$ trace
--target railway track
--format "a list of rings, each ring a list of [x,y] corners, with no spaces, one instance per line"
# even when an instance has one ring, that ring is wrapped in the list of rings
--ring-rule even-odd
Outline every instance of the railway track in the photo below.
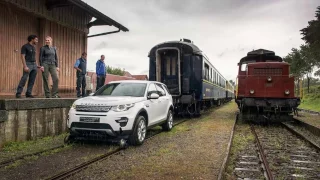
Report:
[[[90,165],[96,163],[105,159],[111,156],[112,155],[116,154],[123,150],[124,149],[120,147],[112,151],[102,155],[90,160],[83,163],[72,168],[57,174],[46,179],[49,180],[58,180],[65,179],[88,167]],[[156,131],[158,132],[153,132],[148,134],[145,140],[146,141],[150,140],[151,139],[157,135],[163,132],[164,131]],[[174,124],[174,126],[176,126],[190,119],[182,119],[177,121]]]
[[[222,179],[229,175],[231,179],[237,178],[240,179],[267,179],[271,180],[276,179],[320,179],[320,145],[319,134],[320,130],[305,123],[296,120],[293,122],[280,123],[266,126],[261,126],[243,123],[237,123],[233,134],[238,135],[238,140],[233,141],[232,148],[237,150],[232,153],[228,152],[229,167],[233,167],[231,172],[230,169],[224,167],[223,169],[227,169]],[[242,138],[241,141],[246,141],[245,145],[242,148],[237,141],[239,141],[239,133]],[[251,137],[251,141],[247,140]],[[234,139],[235,137],[230,138]]]
[[[271,176],[268,175],[268,179],[293,179],[297,178],[312,179],[320,179],[320,148],[316,146],[305,137],[297,133],[292,132],[296,132],[288,126],[282,124],[279,126],[264,127],[258,126],[252,126],[254,133],[256,133],[256,138],[261,147],[261,149],[265,157],[265,161],[269,164],[266,168],[270,172]]]

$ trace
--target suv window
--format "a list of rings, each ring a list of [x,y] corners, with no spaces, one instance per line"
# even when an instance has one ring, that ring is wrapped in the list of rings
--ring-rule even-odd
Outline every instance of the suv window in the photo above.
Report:
[[[145,93],[146,85],[148,84],[144,83],[110,83],[112,84],[108,84],[99,89],[95,94],[95,96],[126,96],[143,97]]]
[[[159,92],[159,96],[165,96],[166,94],[166,92],[165,91],[161,85],[161,84],[156,83],[156,87]]]
[[[154,85],[153,83],[149,85],[148,90],[148,95],[147,93],[148,96],[152,94],[152,93],[156,93],[159,94],[156,88],[155,83]]]

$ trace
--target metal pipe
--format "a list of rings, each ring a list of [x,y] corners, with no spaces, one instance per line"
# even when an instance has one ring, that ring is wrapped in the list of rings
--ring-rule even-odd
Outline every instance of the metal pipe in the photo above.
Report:
[[[110,34],[116,33],[120,32],[120,29],[116,30],[118,31],[114,31],[102,33],[93,35],[87,36],[87,38],[99,36]]]

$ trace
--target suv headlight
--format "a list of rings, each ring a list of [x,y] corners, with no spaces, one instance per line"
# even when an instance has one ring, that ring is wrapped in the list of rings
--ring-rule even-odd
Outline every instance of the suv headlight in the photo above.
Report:
[[[77,104],[73,103],[70,108],[72,109],[76,109],[76,105]]]
[[[127,110],[134,106],[134,103],[130,104],[120,105],[114,106],[113,105],[112,110],[118,112],[126,111]]]

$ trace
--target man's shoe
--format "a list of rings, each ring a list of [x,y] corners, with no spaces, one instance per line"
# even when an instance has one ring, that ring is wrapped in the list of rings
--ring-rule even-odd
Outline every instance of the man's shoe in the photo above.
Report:
[[[51,97],[53,98],[60,98],[60,96],[56,95],[54,96]]]
[[[30,95],[26,95],[27,98],[34,98],[34,96]]]
[[[16,98],[21,98],[21,94],[16,94]]]

